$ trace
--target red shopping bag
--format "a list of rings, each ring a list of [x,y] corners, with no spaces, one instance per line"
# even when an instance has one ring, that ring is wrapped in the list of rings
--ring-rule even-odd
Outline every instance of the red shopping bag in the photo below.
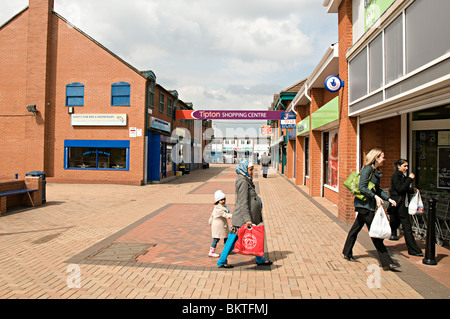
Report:
[[[250,228],[245,226],[240,227],[237,234],[238,238],[235,244],[234,252],[244,255],[252,255],[262,257],[264,257],[264,225],[256,226],[255,225]]]

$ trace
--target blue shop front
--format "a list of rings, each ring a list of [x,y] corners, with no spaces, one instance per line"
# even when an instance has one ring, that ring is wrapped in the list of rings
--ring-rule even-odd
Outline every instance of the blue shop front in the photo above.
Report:
[[[148,132],[148,136],[147,173],[147,183],[155,183],[170,180],[176,177],[176,165],[172,159],[172,151],[175,147],[178,139],[171,137],[171,123],[159,119],[155,117],[150,117]]]

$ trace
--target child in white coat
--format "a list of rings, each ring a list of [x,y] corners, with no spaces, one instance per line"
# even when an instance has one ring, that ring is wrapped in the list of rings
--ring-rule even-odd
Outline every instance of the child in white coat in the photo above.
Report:
[[[213,211],[209,219],[209,223],[211,226],[213,241],[209,253],[209,257],[219,257],[220,255],[215,253],[215,250],[220,239],[223,238],[225,243],[228,237],[229,232],[229,228],[227,219],[231,219],[232,215],[230,211],[226,205],[226,196],[221,190],[215,191],[215,202]]]

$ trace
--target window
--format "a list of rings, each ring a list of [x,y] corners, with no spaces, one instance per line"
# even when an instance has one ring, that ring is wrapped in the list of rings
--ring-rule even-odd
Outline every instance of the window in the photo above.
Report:
[[[305,157],[305,176],[309,176],[309,137],[306,137],[304,141],[305,145],[305,153],[304,151]]]
[[[167,103],[167,115],[171,117],[174,115],[172,115],[173,105],[173,100],[168,98]]]
[[[129,170],[129,141],[106,141],[84,140],[65,140],[65,169],[78,169],[111,170]]]
[[[382,36],[380,33],[369,45],[369,73],[370,93],[382,87],[383,83],[383,53],[382,40]]]
[[[148,105],[150,108],[154,108],[155,92],[155,82],[151,81],[149,84],[148,91]]]
[[[450,39],[448,32],[450,25],[450,21],[448,17],[450,10],[450,2],[447,0],[433,0],[432,2],[428,1],[414,1],[406,10],[406,61],[407,73],[411,72],[420,67],[450,52]]]
[[[165,100],[164,102],[165,98],[164,96],[161,92],[159,95],[159,111],[163,113],[164,111],[164,106]]]
[[[324,148],[323,154],[324,164],[324,183],[331,187],[336,188],[338,187],[338,129],[333,131],[327,132],[324,133],[324,144],[323,148]]]
[[[350,102],[354,101],[366,95],[367,93],[367,48],[365,48],[354,58],[349,62],[349,81],[351,86],[350,91]]]
[[[80,83],[75,82],[70,84],[66,85],[66,106],[84,106],[84,85]]]
[[[130,106],[130,84],[125,82],[118,82],[111,85],[111,105],[114,106]]]
[[[387,84],[403,76],[403,36],[402,17],[401,15],[393,21],[385,30],[385,64],[386,84]]]

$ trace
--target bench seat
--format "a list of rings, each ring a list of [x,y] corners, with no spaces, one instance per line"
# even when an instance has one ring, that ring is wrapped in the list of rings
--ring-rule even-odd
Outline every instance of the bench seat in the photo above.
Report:
[[[24,189],[12,190],[1,192],[0,193],[0,214],[5,214],[7,209],[7,200],[8,196],[10,196],[22,194],[27,194],[31,203],[32,206],[36,206],[35,205],[32,198],[31,193],[36,192],[39,190],[37,189],[32,189],[26,188]]]
[[[3,192],[0,193],[0,197],[14,195],[26,193],[29,193],[37,191],[39,190],[35,189],[18,189],[20,190],[15,190]]]

